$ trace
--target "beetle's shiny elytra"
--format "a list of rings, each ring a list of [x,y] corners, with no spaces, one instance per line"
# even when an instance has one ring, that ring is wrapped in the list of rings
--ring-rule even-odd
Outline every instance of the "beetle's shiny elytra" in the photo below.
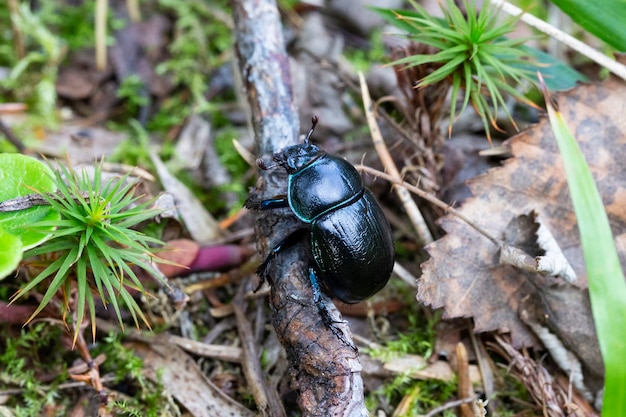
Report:
[[[314,271],[322,287],[333,296],[346,303],[357,303],[370,297],[382,289],[388,281],[393,268],[395,256],[390,226],[380,207],[369,190],[365,189],[358,171],[347,160],[328,154],[308,141],[318,120],[314,116],[313,126],[304,143],[284,148],[272,156],[274,164],[267,166],[259,165],[263,170],[278,166],[283,167],[289,175],[289,180],[287,197],[281,196],[260,202],[246,201],[246,208],[269,209],[288,206],[299,219],[306,224],[309,232]],[[265,280],[270,262],[291,238],[287,238],[272,250],[258,271],[261,278]]]

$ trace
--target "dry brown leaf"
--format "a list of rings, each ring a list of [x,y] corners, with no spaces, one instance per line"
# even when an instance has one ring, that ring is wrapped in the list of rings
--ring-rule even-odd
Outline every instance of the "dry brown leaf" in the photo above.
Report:
[[[222,417],[235,416],[252,417],[253,413],[226,395],[212,382],[208,379],[193,359],[179,347],[169,342],[164,338],[149,344],[136,341],[132,344],[134,351],[144,361],[144,372],[148,378],[163,385],[163,388],[188,410],[193,417]]]
[[[537,296],[537,288],[530,279],[541,285],[541,278],[537,275],[498,263],[499,250],[498,246],[455,217],[449,215],[441,218],[441,224],[447,235],[427,247],[432,259],[423,264],[423,275],[419,283],[418,300],[435,308],[444,308],[444,317],[474,317],[476,332],[495,331],[510,332],[514,347],[534,346],[539,343],[517,315],[520,302],[525,296]],[[559,151],[547,119],[544,120],[508,141],[513,157],[505,162],[503,167],[495,168],[469,182],[474,197],[465,202],[460,211],[497,239],[503,239],[505,230],[510,221],[517,216],[535,211],[539,219],[551,232],[578,277],[576,285],[585,288],[587,283],[578,230]],[[621,81],[612,78],[602,83],[582,85],[567,92],[556,94],[560,109],[578,141],[593,174],[604,202],[623,266],[624,264],[623,235],[626,231],[626,152],[626,85]]]

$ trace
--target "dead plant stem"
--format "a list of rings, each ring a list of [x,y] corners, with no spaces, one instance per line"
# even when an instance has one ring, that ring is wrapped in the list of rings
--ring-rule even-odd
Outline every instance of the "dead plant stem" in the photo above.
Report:
[[[373,106],[367,85],[363,73],[359,72],[359,77],[364,108],[372,139],[376,150],[384,166],[386,171],[390,172],[392,178],[397,179],[397,184],[402,186],[396,188],[396,192],[401,202],[405,208],[422,244],[426,245],[433,242],[434,239],[417,205],[406,188],[402,185],[401,176],[381,135],[373,110]]]
[[[491,5],[495,7],[499,7],[503,11],[514,16],[520,16],[520,20],[559,41],[602,66],[606,68],[614,74],[625,80],[626,80],[626,66],[614,60],[595,49],[542,20],[532,15],[513,5],[505,0],[492,0]]]
[[[362,165],[356,165],[356,167],[359,171],[366,172],[372,175],[383,179],[404,188],[416,195],[445,210],[446,213],[450,213],[463,221],[479,233],[500,247],[501,242],[468,218],[459,211],[432,195],[422,190],[417,187],[405,182],[398,178],[375,169]]]

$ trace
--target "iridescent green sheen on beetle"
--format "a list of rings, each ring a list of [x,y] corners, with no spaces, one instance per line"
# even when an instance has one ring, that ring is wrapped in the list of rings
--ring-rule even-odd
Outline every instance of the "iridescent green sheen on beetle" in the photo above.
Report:
[[[391,228],[380,207],[371,192],[364,188],[361,177],[356,169],[344,159],[328,153],[308,142],[318,120],[314,117],[312,127],[304,143],[284,148],[272,156],[274,164],[266,165],[259,159],[258,166],[265,170],[280,166],[289,173],[288,196],[280,196],[259,202],[249,199],[245,202],[246,207],[260,210],[287,207],[304,223],[303,227],[274,247],[257,271],[262,280],[267,278],[270,265],[277,253],[293,242],[295,236],[301,236],[303,228],[310,238],[312,264],[310,277],[314,285],[317,278],[321,287],[330,295],[346,303],[357,303],[371,297],[385,286],[389,279],[393,268],[395,256]]]

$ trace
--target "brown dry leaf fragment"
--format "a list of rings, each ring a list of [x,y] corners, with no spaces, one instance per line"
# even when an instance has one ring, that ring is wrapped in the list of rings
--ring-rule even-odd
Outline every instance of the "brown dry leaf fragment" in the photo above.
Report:
[[[144,360],[144,371],[148,378],[163,385],[164,389],[189,411],[193,417],[203,417],[254,416],[252,412],[221,392],[204,374],[196,362],[179,347],[163,340],[149,344],[141,342],[133,342],[132,347],[136,354]]]
[[[505,229],[504,236],[505,243],[500,250],[500,263],[512,265],[530,272],[562,278],[569,283],[573,283],[577,281],[576,275],[562,252],[560,247],[549,230],[536,220],[537,214],[533,211],[528,215],[521,215],[514,218]]]
[[[518,315],[520,300],[527,296],[536,296],[537,290],[529,278],[541,286],[546,278],[498,262],[498,246],[455,217],[449,215],[442,218],[440,222],[447,235],[427,247],[432,258],[424,264],[417,297],[420,302],[445,310],[444,317],[474,317],[476,332],[495,331],[510,332],[514,347],[537,345],[537,340],[521,321]],[[535,211],[539,220],[552,234],[578,277],[576,285],[585,288],[587,283],[579,235],[560,155],[548,121],[544,120],[508,141],[513,157],[505,162],[503,167],[495,168],[469,182],[474,197],[465,202],[460,211],[493,236],[503,239],[506,226],[517,216]],[[626,120],[623,116],[626,105],[626,85],[621,81],[612,78],[602,83],[582,85],[567,92],[556,94],[560,108],[577,140],[594,176],[605,206],[616,242],[622,242],[622,234],[626,233],[626,169],[623,162],[626,155]],[[624,247],[618,244],[621,259],[624,266]]]

